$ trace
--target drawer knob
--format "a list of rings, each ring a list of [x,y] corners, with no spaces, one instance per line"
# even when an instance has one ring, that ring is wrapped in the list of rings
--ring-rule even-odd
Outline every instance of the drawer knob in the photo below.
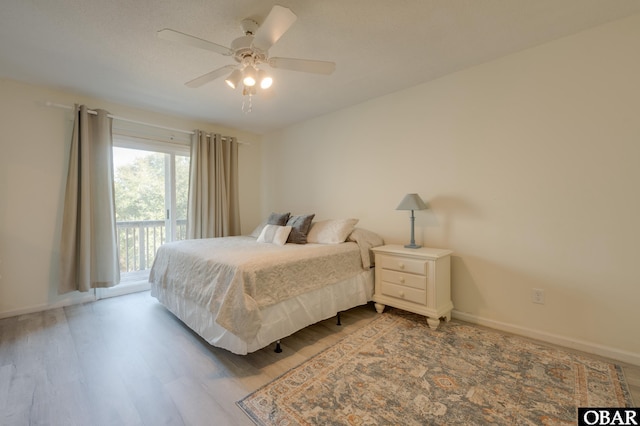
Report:
[[[403,297],[404,299],[405,295],[404,291],[400,291],[400,292],[399,294],[402,299]]]
[[[405,267],[406,266],[402,263],[399,263],[398,266],[400,269],[404,269]]]
[[[405,283],[405,281],[404,277],[400,277],[399,280],[400,283]]]

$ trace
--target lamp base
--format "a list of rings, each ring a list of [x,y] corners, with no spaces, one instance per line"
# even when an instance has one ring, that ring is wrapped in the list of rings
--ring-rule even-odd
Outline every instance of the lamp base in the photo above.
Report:
[[[408,244],[403,246],[406,248],[408,248],[415,249],[423,247],[420,245],[412,244]]]

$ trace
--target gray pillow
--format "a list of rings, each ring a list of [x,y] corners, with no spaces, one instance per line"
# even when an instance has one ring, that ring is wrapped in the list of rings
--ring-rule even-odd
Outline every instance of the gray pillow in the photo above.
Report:
[[[307,215],[295,215],[290,217],[286,225],[292,227],[291,231],[287,240],[287,243],[303,244],[307,244],[307,235],[310,228],[313,219],[316,214],[311,214]]]
[[[258,238],[264,228],[268,224],[282,226],[286,225],[290,215],[290,213],[271,213],[269,217],[255,228],[249,236],[256,238]]]
[[[267,220],[267,224],[269,224],[281,226],[286,226],[290,216],[290,212],[284,213],[278,213],[272,212],[268,219]]]

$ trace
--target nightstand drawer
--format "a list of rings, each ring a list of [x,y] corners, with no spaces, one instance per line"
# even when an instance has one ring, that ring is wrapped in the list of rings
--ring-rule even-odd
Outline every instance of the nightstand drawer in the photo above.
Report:
[[[426,302],[426,291],[403,286],[387,282],[382,282],[380,286],[381,292],[384,295],[392,297],[399,299],[405,300],[424,305]]]
[[[422,275],[409,274],[407,273],[394,271],[386,269],[380,270],[381,276],[381,280],[387,282],[418,289],[425,290],[426,288],[426,277]]]
[[[396,257],[392,256],[381,255],[376,257],[376,264],[383,268],[397,271],[406,272],[417,274],[426,275],[426,261]]]

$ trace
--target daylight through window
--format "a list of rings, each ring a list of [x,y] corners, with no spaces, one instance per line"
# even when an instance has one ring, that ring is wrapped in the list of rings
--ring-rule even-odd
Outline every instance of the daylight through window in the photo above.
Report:
[[[113,156],[114,160],[114,184],[118,241],[122,283],[148,281],[148,274],[159,246],[165,242],[185,239],[186,232],[187,205],[189,178],[189,154],[188,147],[178,146],[174,147],[146,142],[142,143],[128,140],[114,138]]]

